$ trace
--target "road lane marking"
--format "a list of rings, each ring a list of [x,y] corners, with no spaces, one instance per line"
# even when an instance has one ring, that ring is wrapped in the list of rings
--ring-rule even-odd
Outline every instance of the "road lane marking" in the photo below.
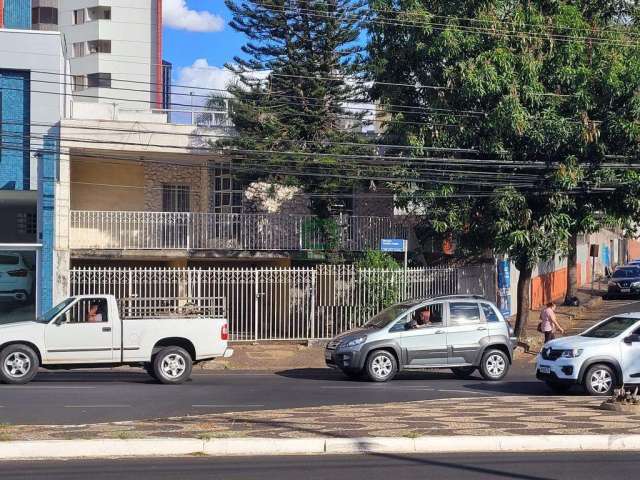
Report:
[[[258,404],[249,404],[241,405],[243,404],[233,405],[213,404],[205,405],[192,405],[193,408],[235,408],[256,407],[263,407],[266,405]]]
[[[68,408],[131,408],[131,405],[120,405],[116,404],[114,405],[66,405],[63,407]]]

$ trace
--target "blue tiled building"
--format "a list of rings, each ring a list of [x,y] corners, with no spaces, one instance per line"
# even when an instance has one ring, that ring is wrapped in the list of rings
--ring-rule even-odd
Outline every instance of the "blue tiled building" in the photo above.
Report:
[[[32,24],[32,11],[31,0],[0,0],[0,3],[3,3],[3,24],[4,28],[19,29],[30,29]]]
[[[23,303],[8,312],[19,312],[27,320],[29,307],[41,312],[51,307],[55,297],[56,277],[56,197],[58,182],[57,166],[59,162],[60,127],[65,86],[53,84],[40,72],[50,71],[63,73],[64,63],[62,36],[56,32],[43,32],[16,28],[31,25],[31,1],[15,0],[4,0],[2,15],[7,29],[0,28],[0,141],[0,262],[18,254],[22,259],[19,267],[30,269],[31,273],[0,282],[0,301],[6,301],[14,291],[28,294],[30,304]],[[19,278],[33,279],[32,286]]]

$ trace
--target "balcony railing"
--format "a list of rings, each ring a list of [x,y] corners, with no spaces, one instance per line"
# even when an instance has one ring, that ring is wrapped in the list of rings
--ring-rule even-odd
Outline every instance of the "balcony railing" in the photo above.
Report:
[[[87,211],[71,211],[70,244],[72,249],[154,250],[163,249],[208,250],[300,251],[311,250],[360,251],[379,248],[381,238],[407,238],[407,228],[390,217],[345,216],[323,219],[310,215],[188,213],[158,212]]]

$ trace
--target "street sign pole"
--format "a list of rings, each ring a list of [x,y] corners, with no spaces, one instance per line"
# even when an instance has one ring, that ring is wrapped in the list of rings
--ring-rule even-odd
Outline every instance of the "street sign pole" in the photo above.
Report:
[[[408,264],[408,241],[406,240],[403,241],[404,257],[404,268],[406,271]]]

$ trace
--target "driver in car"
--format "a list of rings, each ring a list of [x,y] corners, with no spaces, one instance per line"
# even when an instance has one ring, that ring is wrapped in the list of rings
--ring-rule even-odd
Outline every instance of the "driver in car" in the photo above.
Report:
[[[431,325],[430,316],[431,318],[431,313],[429,309],[425,308],[419,312],[417,318],[412,321],[411,326],[412,329],[424,328]]]

